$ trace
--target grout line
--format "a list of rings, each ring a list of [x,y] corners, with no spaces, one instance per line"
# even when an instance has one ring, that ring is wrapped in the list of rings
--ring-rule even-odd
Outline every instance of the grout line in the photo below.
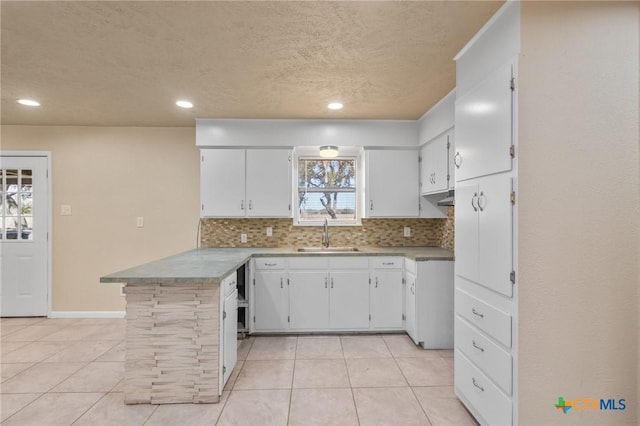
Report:
[[[3,424],[26,408],[44,396],[48,392],[43,392],[37,397],[32,401],[27,404],[5,419],[1,422]],[[39,392],[35,392],[33,393],[37,393]],[[23,394],[25,393],[20,393]],[[6,394],[9,395],[11,394]]]

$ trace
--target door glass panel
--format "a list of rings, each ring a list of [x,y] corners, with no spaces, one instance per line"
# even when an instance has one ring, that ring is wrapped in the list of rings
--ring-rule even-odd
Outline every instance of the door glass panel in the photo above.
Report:
[[[33,240],[33,172],[29,169],[5,169],[0,171],[0,239],[11,240]]]
[[[33,226],[33,183],[32,170],[22,170],[20,184],[20,213],[21,217],[20,222],[20,226],[21,230],[20,235],[20,239],[27,240],[32,240],[33,238],[32,234]]]

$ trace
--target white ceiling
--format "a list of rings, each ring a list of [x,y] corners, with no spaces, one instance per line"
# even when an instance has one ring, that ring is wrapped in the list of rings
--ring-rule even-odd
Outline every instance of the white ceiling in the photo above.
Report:
[[[162,1],[157,2],[115,1],[52,1],[36,2],[3,0],[0,4],[1,34],[1,124],[155,126],[194,126],[194,118],[316,118],[417,119],[455,86],[455,65],[452,58],[498,9],[503,1],[330,2]],[[37,109],[16,104],[18,98],[37,98],[43,105]],[[182,97],[196,104],[192,110],[180,110],[173,103]],[[338,112],[326,110],[327,102],[341,100],[346,107]]]

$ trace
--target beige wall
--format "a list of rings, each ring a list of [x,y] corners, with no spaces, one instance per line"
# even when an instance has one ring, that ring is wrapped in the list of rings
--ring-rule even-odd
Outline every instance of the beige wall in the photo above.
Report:
[[[31,150],[52,151],[53,263],[53,311],[124,311],[124,298],[119,295],[119,284],[99,284],[99,276],[195,247],[199,214],[199,156],[195,144],[195,128],[67,127],[34,126],[1,126],[1,150]],[[60,216],[60,204],[71,204],[73,216]],[[144,216],[144,228],[136,228],[136,216]]]
[[[613,4],[581,2],[522,2],[522,51],[519,76],[519,243],[519,424],[594,424],[638,424],[638,311],[640,199],[639,146],[639,35],[640,12],[638,2]],[[568,400],[578,398],[626,398],[627,411],[559,412],[552,406],[560,395]]]

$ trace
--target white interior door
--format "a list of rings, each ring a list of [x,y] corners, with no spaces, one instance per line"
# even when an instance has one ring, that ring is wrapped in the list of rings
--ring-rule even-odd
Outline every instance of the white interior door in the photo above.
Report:
[[[11,156],[2,154],[0,158],[0,311],[1,317],[20,316],[46,316],[48,312],[48,254],[49,210],[48,160],[47,156]]]

